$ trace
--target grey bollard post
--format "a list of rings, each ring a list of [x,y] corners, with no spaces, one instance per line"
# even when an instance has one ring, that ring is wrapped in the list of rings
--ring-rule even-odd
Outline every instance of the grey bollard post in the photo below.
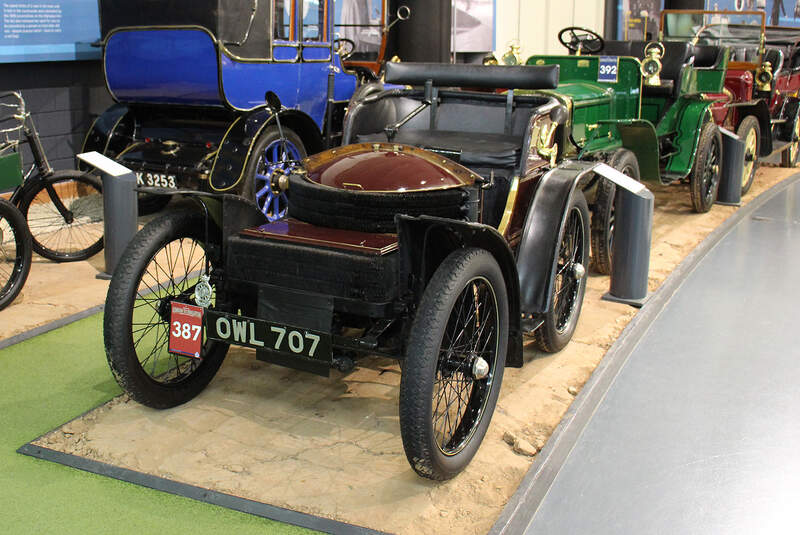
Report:
[[[102,174],[104,211],[104,246],[105,272],[98,274],[97,279],[110,279],[126,247],[138,230],[138,212],[136,187],[137,183],[136,176],[131,170],[96,152],[78,154],[78,158],[100,170]]]
[[[654,209],[654,195],[642,184],[604,164],[599,164],[594,171],[617,184],[612,270],[609,292],[603,295],[602,299],[626,304],[640,308],[647,299],[652,226]]]
[[[722,135],[722,171],[716,202],[716,204],[737,206],[741,205],[742,176],[744,167],[745,151],[744,141],[739,138],[736,134],[723,128],[719,128]],[[757,154],[752,156],[755,159],[759,158]]]

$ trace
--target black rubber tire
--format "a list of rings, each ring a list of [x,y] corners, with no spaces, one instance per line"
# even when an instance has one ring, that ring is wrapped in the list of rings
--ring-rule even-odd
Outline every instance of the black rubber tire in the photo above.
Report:
[[[34,185],[23,194],[19,208],[25,217],[31,234],[34,252],[48,259],[57,262],[65,262],[85,260],[103,249],[103,208],[102,185],[99,179],[79,171],[59,171],[43,180],[32,178]],[[52,186],[63,204],[79,221],[67,222],[61,215],[52,201],[47,190],[47,185]]]
[[[272,143],[280,139],[280,133],[276,124],[267,128],[260,134],[255,143],[243,175],[242,184],[238,185],[242,196],[258,205],[261,210],[263,207],[263,200],[260,204],[256,198],[256,173],[258,169],[263,169],[265,159],[260,156],[264,154],[265,149]],[[287,127],[283,126],[283,130],[286,140],[293,145],[297,150],[301,159],[306,157],[307,153],[301,138],[297,134]]]
[[[753,164],[752,168],[747,175],[743,171],[741,193],[743,195],[747,193],[753,184],[758,166],[758,161],[761,145],[761,134],[758,119],[752,115],[748,115],[740,123],[736,133],[745,144],[745,167],[751,160]],[[755,131],[755,148],[753,154],[748,154],[746,141],[752,130]]]
[[[591,213],[591,254],[595,271],[602,274],[610,274],[612,265],[616,194],[616,184],[600,176]],[[612,167],[636,180],[640,180],[640,174],[637,156],[631,151],[626,149],[619,149],[613,154],[608,163]]]
[[[104,324],[104,341],[108,363],[118,383],[133,399],[146,406],[159,409],[169,408],[186,402],[201,392],[214,376],[225,358],[228,344],[207,340],[202,356],[202,361],[170,354],[166,350],[166,340],[164,336],[170,328],[169,319],[158,313],[163,303],[180,294],[173,286],[164,287],[160,284],[156,291],[165,295],[158,301],[150,305],[154,312],[150,312],[142,300],[137,307],[135,299],[150,296],[154,293],[139,294],[139,287],[143,280],[145,271],[158,252],[175,240],[182,238],[194,240],[208,252],[209,248],[205,243],[205,224],[203,215],[193,210],[181,210],[163,215],[147,224],[134,238],[123,253],[111,280],[105,305]],[[153,367],[157,367],[159,355],[164,353],[168,366],[173,358],[176,366],[186,365],[188,372],[179,380],[170,382],[157,380],[143,368],[133,340],[134,307],[145,310],[144,319],[149,314],[151,319],[144,321],[139,341],[142,354],[147,350],[145,336],[155,328],[154,358]],[[191,267],[184,270],[190,273],[204,269],[203,262],[192,261]],[[219,239],[217,228],[210,224],[214,242]],[[212,269],[219,262],[211,253]],[[193,287],[182,288],[184,294]],[[160,372],[155,377],[163,378]]]
[[[6,200],[0,198],[0,310],[9,305],[17,296],[24,285],[30,271],[32,260],[32,241],[23,215],[15,206]]]
[[[417,309],[410,333],[400,384],[399,413],[402,440],[407,458],[412,467],[420,476],[436,480],[445,480],[453,477],[465,468],[477,451],[489,425],[498,397],[503,376],[508,340],[508,299],[505,283],[499,266],[491,254],[481,249],[469,248],[454,251],[439,266],[427,286]],[[440,396],[436,398],[437,373],[445,364],[439,360],[448,327],[459,325],[460,316],[454,307],[464,291],[468,297],[474,292],[476,296],[473,302],[478,302],[481,296],[494,297],[497,313],[485,312],[485,317],[495,317],[497,330],[483,343],[483,347],[490,347],[494,341],[495,351],[484,350],[480,352],[489,359],[489,372],[485,379],[474,379],[471,373],[465,374],[462,367],[467,361],[456,358],[460,366],[454,370],[450,366],[450,380],[460,373],[459,385],[469,384],[469,400],[464,404],[470,408],[463,416],[472,415],[469,419],[456,417],[457,423],[450,429],[451,437],[441,439],[446,443],[443,448],[438,444],[434,418],[435,409],[439,408],[446,386],[439,391]],[[469,320],[474,316],[468,316],[464,327],[477,328]],[[449,402],[445,398],[445,407],[449,410],[456,400]],[[483,334],[479,334],[474,345],[479,346]],[[450,443],[457,440],[456,444],[450,449]],[[440,384],[447,379],[441,377]]]
[[[452,219],[463,219],[464,213],[462,207],[468,195],[463,190],[456,188],[450,189],[392,193],[344,190],[320,185],[298,175],[291,175],[290,179],[289,196],[289,212],[292,217],[312,224],[341,229],[384,233],[397,231],[394,218],[396,214],[406,214],[411,216],[428,215]]]
[[[558,248],[557,254],[556,275],[553,279],[552,294],[550,307],[543,317],[544,323],[534,332],[534,339],[540,350],[547,352],[557,352],[564,348],[571,339],[577,325],[585,292],[587,280],[585,269],[589,256],[589,215],[586,201],[582,192],[575,189],[570,200],[570,205],[556,243]],[[585,271],[580,279],[576,279],[574,264],[580,263]],[[570,301],[561,301],[561,287],[567,293],[562,297]],[[561,280],[557,277],[559,272],[563,272]],[[565,281],[571,286],[565,288],[563,285]],[[568,306],[566,310],[560,310],[560,306]],[[574,251],[570,252],[571,247]]]
[[[800,160],[800,118],[796,118],[794,126],[792,136],[793,141],[791,141],[788,147],[781,151],[781,167],[788,168],[793,168],[797,166],[798,160]]]
[[[698,213],[704,213],[709,211],[713,205],[716,198],[721,175],[722,159],[722,141],[719,129],[715,123],[708,121],[701,128],[699,140],[694,165],[690,173],[690,190],[693,210]]]

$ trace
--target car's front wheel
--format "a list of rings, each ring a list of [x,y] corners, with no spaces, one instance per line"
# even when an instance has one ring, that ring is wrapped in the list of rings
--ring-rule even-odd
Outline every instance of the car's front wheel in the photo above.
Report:
[[[690,183],[691,199],[694,211],[698,213],[704,213],[710,210],[716,198],[721,175],[722,157],[722,144],[721,135],[716,124],[710,121],[704,124],[701,130],[694,166],[690,174]]]
[[[422,297],[411,330],[403,367],[400,390],[400,424],[403,443],[409,463],[420,476],[436,480],[451,479],[465,468],[475,454],[486,432],[496,404],[503,376],[508,338],[508,301],[505,283],[498,263],[487,251],[468,247],[451,253],[435,272]]]
[[[565,347],[572,337],[578,322],[586,287],[586,268],[589,252],[588,242],[589,230],[589,216],[586,201],[581,191],[575,190],[572,195],[567,213],[558,238],[558,248],[555,271],[551,291],[552,295],[550,307],[544,315],[543,323],[535,332],[535,341],[540,349],[547,352],[556,352]]]

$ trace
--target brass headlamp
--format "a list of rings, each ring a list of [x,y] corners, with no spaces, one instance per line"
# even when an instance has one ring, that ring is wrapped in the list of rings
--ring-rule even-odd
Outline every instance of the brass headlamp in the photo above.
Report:
[[[644,49],[645,57],[641,62],[640,69],[641,74],[644,78],[644,83],[649,86],[661,86],[660,73],[662,69],[662,64],[661,60],[665,50],[663,45],[658,42],[649,42]]]

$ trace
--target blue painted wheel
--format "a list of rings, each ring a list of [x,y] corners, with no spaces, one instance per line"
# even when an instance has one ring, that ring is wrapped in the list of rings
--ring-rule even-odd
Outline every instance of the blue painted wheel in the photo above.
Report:
[[[267,133],[257,147],[258,158],[253,179],[253,192],[256,205],[270,223],[286,217],[288,202],[285,192],[274,192],[270,186],[270,178],[274,172],[287,171],[306,155],[302,143],[296,135],[289,130],[285,128],[285,139],[281,139],[276,129]]]

